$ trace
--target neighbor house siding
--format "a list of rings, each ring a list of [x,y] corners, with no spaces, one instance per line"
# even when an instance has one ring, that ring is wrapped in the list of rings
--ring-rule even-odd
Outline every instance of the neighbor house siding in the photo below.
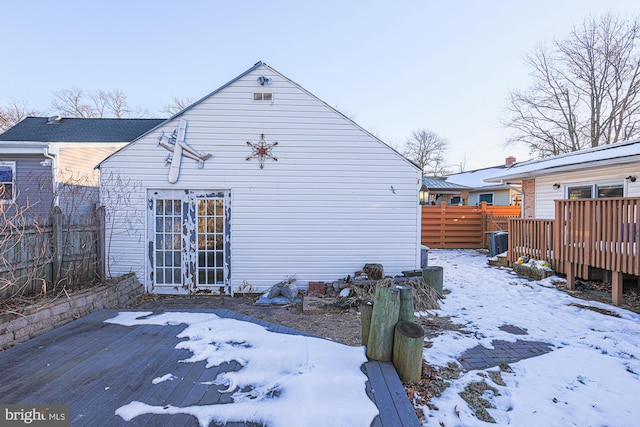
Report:
[[[636,197],[640,196],[640,178],[634,182],[630,182],[624,178],[631,175],[640,177],[640,166],[621,165],[619,166],[595,167],[590,169],[573,172],[558,173],[551,175],[537,177],[535,181],[535,217],[539,219],[553,219],[555,216],[555,207],[554,200],[566,198],[566,187],[575,185],[601,183],[623,183],[625,187],[625,196],[630,197]],[[557,183],[561,187],[558,189],[554,189],[553,185]]]
[[[507,206],[511,204],[511,195],[510,190],[484,190],[486,191],[469,192],[469,200],[468,204],[472,206],[480,204],[479,199],[479,194],[493,194],[493,206]]]
[[[293,274],[304,285],[311,280],[334,280],[354,272],[368,262],[382,263],[387,273],[396,274],[419,265],[419,214],[418,193],[420,172],[401,156],[297,85],[267,68],[259,68],[236,81],[155,131],[130,145],[101,165],[104,190],[116,188],[108,182],[122,180],[136,189],[127,193],[127,209],[112,213],[114,223],[130,221],[126,217],[144,218],[146,191],[154,189],[231,190],[231,285],[234,290],[245,282],[263,289]],[[144,223],[133,221],[127,233],[114,233],[112,243],[120,252],[109,257],[112,275],[134,270],[146,282],[146,232]],[[173,185],[168,183],[165,162],[168,152],[156,144],[162,130],[169,135],[178,125],[179,118],[187,119],[186,142],[199,151],[213,154],[200,170],[192,159],[183,158],[179,181]],[[246,141],[257,143],[262,135],[267,143],[279,142],[272,152],[277,161],[266,158],[261,170],[257,159],[245,160],[252,152]],[[273,92],[273,102],[253,101],[253,91]],[[271,84],[263,87],[256,84],[257,76],[271,77]]]
[[[52,174],[50,166],[43,166],[40,162],[46,159],[42,156],[29,156],[10,155],[0,157],[0,161],[15,162],[16,166],[15,177],[17,196],[14,203],[4,204],[5,212],[9,215],[17,215],[35,218],[42,220],[46,218],[51,212],[53,206],[52,185]],[[15,207],[20,207],[16,211]]]
[[[54,143],[55,148],[59,151],[57,167],[59,205],[65,214],[76,215],[85,215],[92,212],[95,206],[99,201],[99,171],[94,167],[100,162],[118,149],[123,147],[127,143],[75,143]]]

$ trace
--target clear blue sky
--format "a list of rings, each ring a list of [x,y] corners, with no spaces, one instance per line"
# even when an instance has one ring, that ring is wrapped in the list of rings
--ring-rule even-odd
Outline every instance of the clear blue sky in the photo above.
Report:
[[[257,61],[264,61],[332,106],[336,107],[384,140],[396,144],[405,141],[416,128],[427,128],[450,140],[447,162],[453,165],[465,161],[467,170],[501,164],[508,155],[514,154],[520,162],[528,157],[526,148],[502,147],[508,132],[499,125],[509,91],[527,86],[529,79],[523,58],[537,45],[565,35],[588,15],[599,15],[608,11],[632,18],[640,12],[638,0],[540,0],[376,1],[326,0],[322,1],[186,0],[180,2],[163,0],[55,1],[6,1],[1,8],[0,27],[3,63],[0,69],[0,104],[6,104],[11,97],[28,102],[31,107],[49,112],[54,91],[76,87],[88,90],[122,89],[131,105],[146,109],[152,117],[162,116],[158,110],[174,96],[200,98],[247,70]]]

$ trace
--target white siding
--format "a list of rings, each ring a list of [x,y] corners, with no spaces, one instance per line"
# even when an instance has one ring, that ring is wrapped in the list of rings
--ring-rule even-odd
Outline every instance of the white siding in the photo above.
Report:
[[[390,275],[419,266],[420,241],[418,193],[420,172],[402,157],[292,82],[267,67],[260,67],[216,93],[157,131],[130,145],[101,165],[104,191],[131,186],[135,189],[123,192],[133,196],[133,200],[125,200],[126,208],[113,213],[112,224],[132,223],[124,234],[121,229],[112,236],[109,258],[112,275],[134,271],[145,280],[146,250],[145,224],[135,221],[144,218],[146,189],[163,189],[231,190],[231,284],[234,291],[245,281],[263,290],[291,274],[304,286],[311,280],[336,280],[354,272],[368,262],[381,262]],[[178,183],[168,184],[165,162],[168,152],[157,145],[157,137],[163,129],[167,135],[177,128],[180,117],[187,120],[186,142],[201,152],[213,154],[201,170],[192,159],[183,158]],[[266,143],[279,142],[272,152],[279,160],[266,159],[262,170],[257,159],[245,160],[252,152],[246,141],[257,143],[264,132]],[[274,94],[274,102],[253,101],[253,91],[268,91]],[[258,76],[271,77],[271,85],[262,87],[255,82]]]
[[[640,165],[622,165],[620,166],[596,167],[591,169],[574,172],[557,173],[553,175],[547,176],[537,177],[535,181],[535,217],[539,219],[553,219],[555,215],[555,207],[554,200],[566,198],[567,190],[567,186],[598,184],[604,184],[623,183],[625,186],[624,196],[629,197],[636,197],[640,196]],[[631,182],[625,179],[628,176],[637,176],[639,179],[635,182]],[[557,183],[561,187],[558,189],[554,189],[553,185]]]

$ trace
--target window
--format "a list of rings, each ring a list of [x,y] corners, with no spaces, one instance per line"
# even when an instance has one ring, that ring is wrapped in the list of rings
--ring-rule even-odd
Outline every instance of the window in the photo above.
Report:
[[[493,204],[493,193],[483,193],[479,194],[479,199],[478,203],[481,204],[482,202],[486,202],[488,204],[486,205],[492,206]]]
[[[568,187],[568,199],[585,199],[592,198],[592,186],[584,186]]]
[[[14,201],[15,197],[15,162],[0,162],[0,201],[4,203]]]
[[[623,197],[624,193],[624,187],[622,183],[617,185],[596,185],[597,197],[598,198],[619,197]]]
[[[263,92],[254,92],[253,97],[254,101],[272,101],[273,99],[273,93]]]
[[[567,197],[570,199],[580,199],[599,198],[624,197],[624,184],[605,184],[601,185],[597,184],[594,185],[584,185],[572,187],[568,187],[567,192]]]

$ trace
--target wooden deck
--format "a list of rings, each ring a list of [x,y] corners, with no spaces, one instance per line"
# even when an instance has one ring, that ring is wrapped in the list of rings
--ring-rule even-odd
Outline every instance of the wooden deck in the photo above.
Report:
[[[115,316],[119,310],[98,310],[89,315],[0,353],[0,404],[69,404],[71,426],[119,426],[123,425],[148,426],[197,426],[198,422],[194,417],[186,415],[143,415],[126,422],[114,414],[116,409],[137,399],[151,404],[181,406],[230,403],[229,393],[220,393],[224,386],[202,385],[203,382],[211,381],[221,372],[237,369],[236,365],[229,363],[206,369],[205,362],[183,363],[177,362],[189,356],[190,351],[174,348],[180,340],[176,336],[184,329],[184,325],[157,326],[149,325],[128,327],[103,322]],[[378,407],[380,414],[373,420],[372,427],[420,426],[419,422],[392,364],[372,361],[364,364],[362,368],[369,379],[366,386],[367,394]],[[275,332],[306,335],[298,331],[227,310],[191,310],[201,312],[211,312],[220,316],[258,323]],[[183,380],[152,384],[149,378],[160,377],[168,372]],[[256,424],[234,423],[227,426],[255,426]]]

